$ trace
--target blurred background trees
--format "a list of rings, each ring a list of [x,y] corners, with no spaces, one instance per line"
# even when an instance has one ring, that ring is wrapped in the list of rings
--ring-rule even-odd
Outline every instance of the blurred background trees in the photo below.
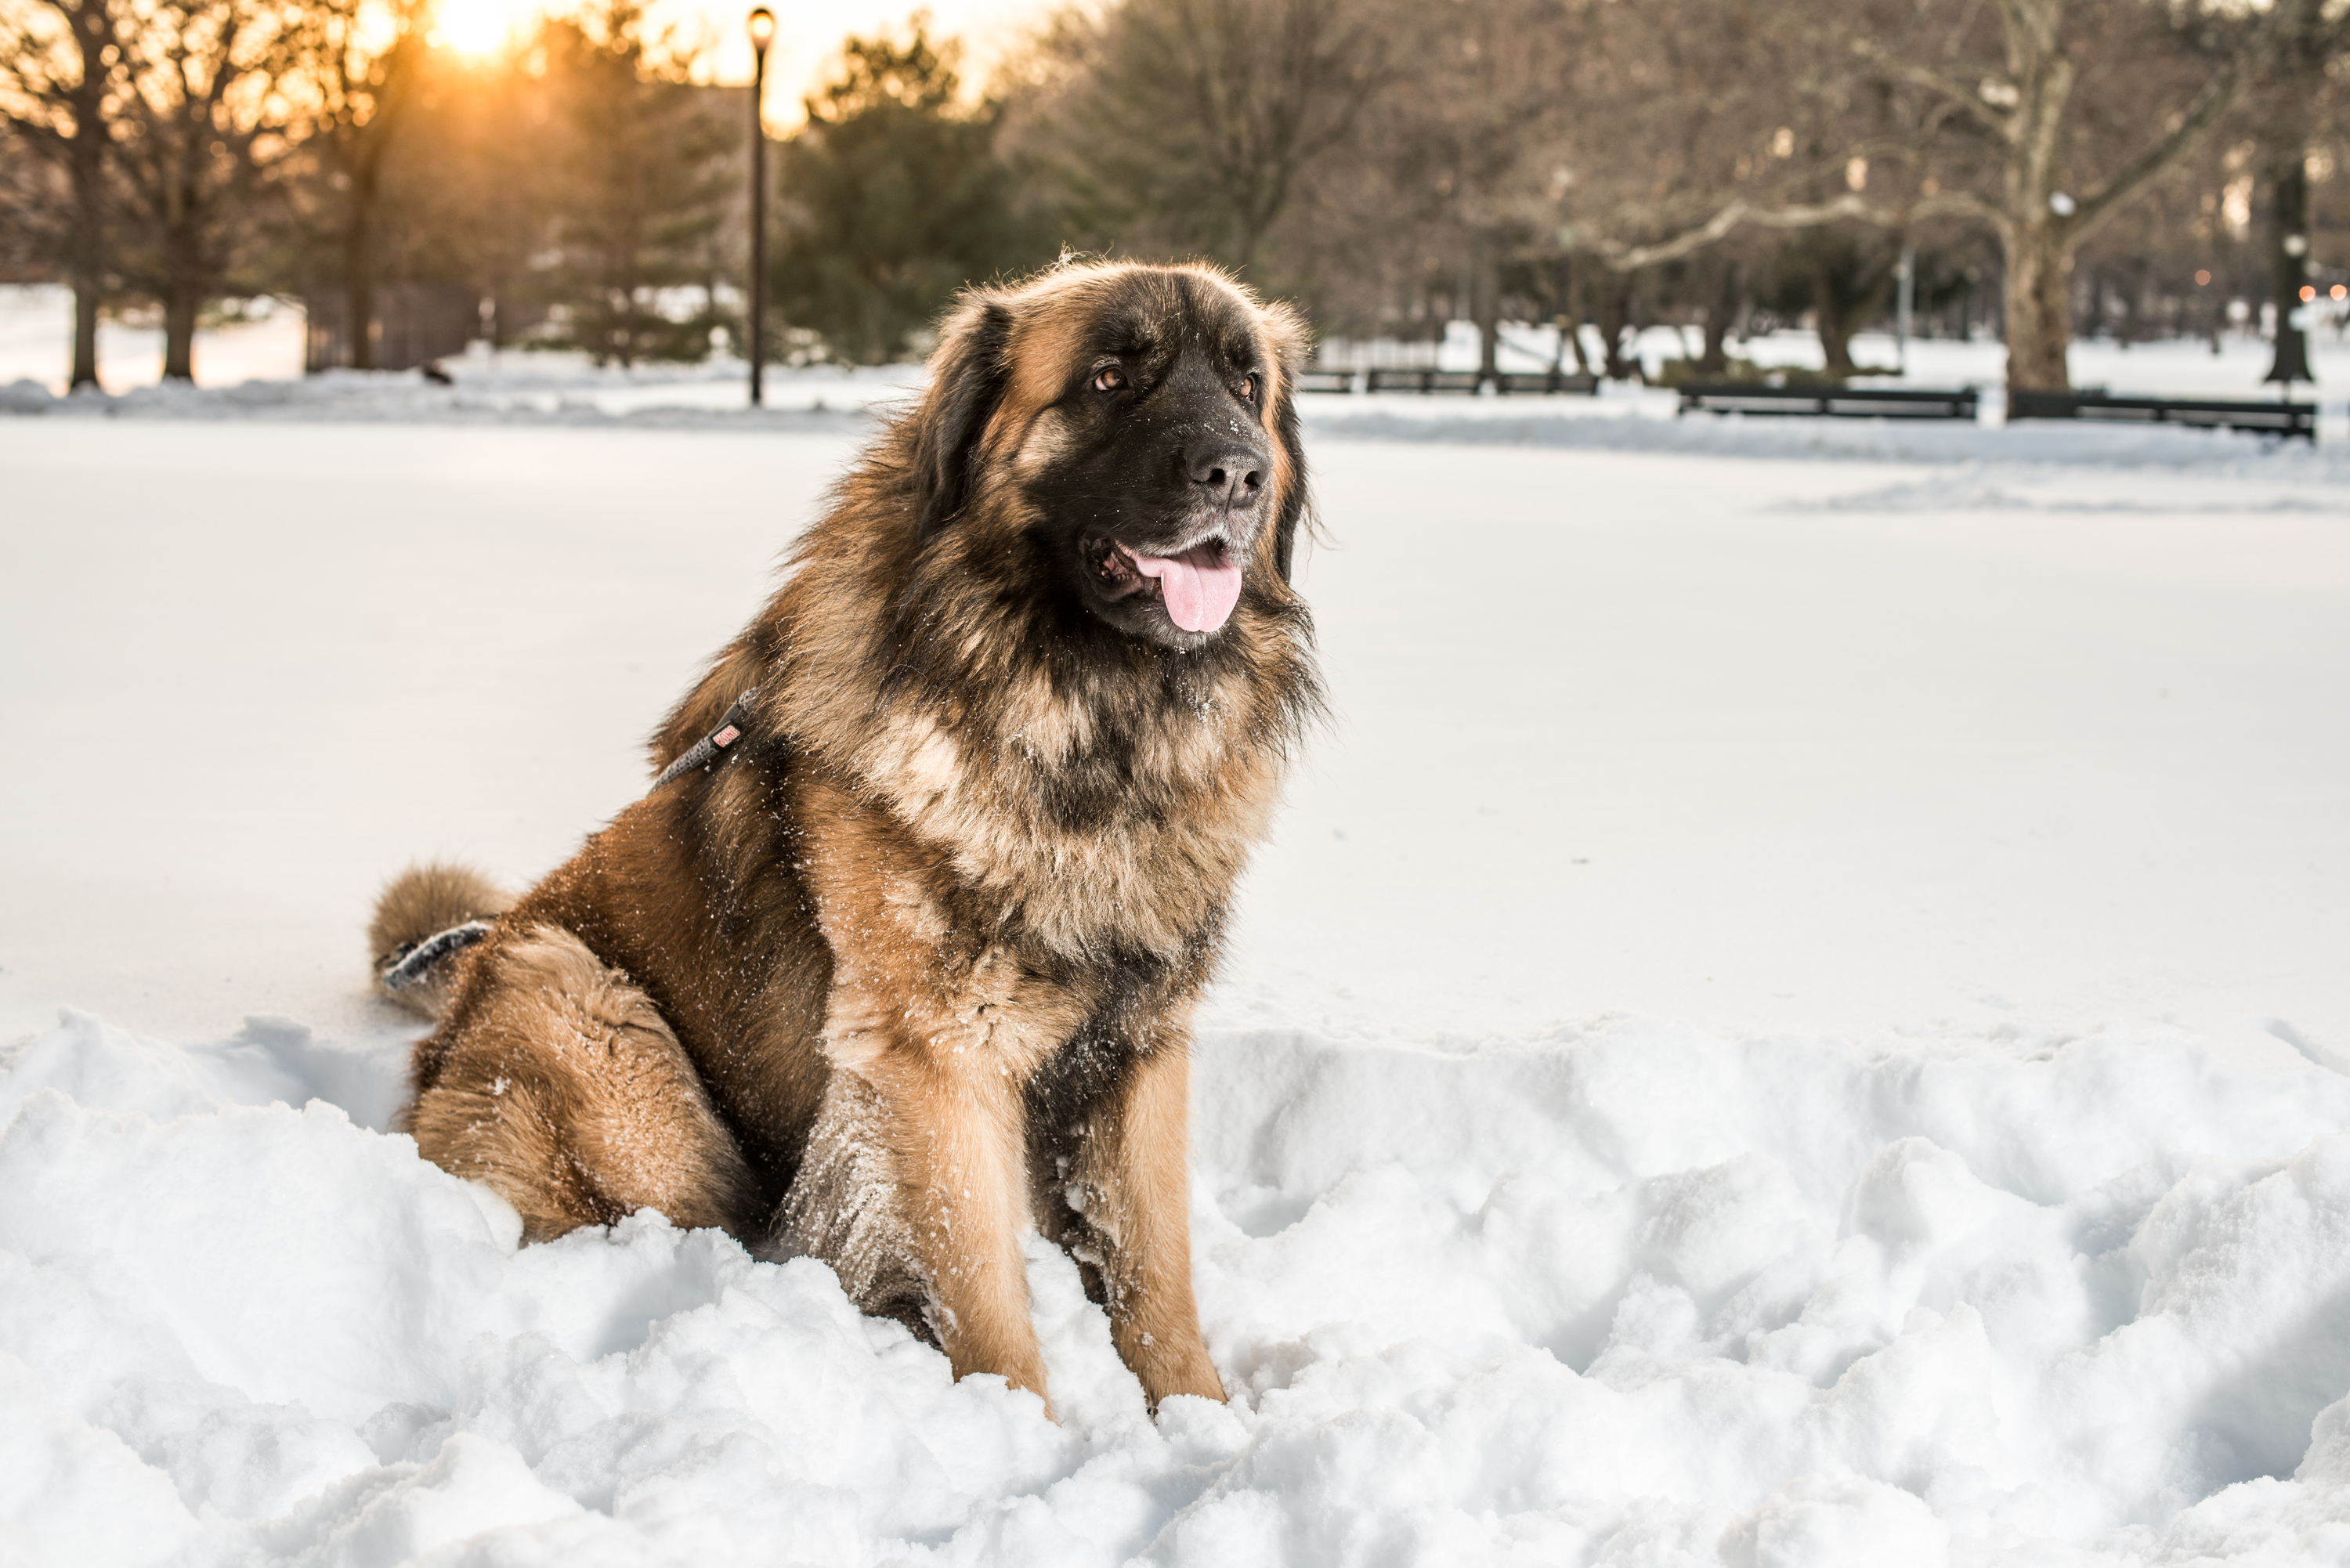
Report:
[[[2072,337],[2217,336],[2233,323],[2273,331],[2279,378],[2305,378],[2302,299],[2346,282],[2341,81],[2350,34],[2344,0],[1105,0],[1037,16],[979,84],[925,19],[842,45],[772,161],[776,354],[867,363],[915,354],[954,287],[1080,253],[1215,258],[1347,338],[1435,340],[1452,321],[1473,322],[1487,366],[1510,347],[1617,376],[1659,372],[1630,350],[1643,327],[1681,327],[1688,368],[1731,374],[1743,332],[1801,323],[1818,332],[1825,374],[1857,373],[1853,337],[1887,317],[1907,254],[1922,332],[2002,336],[2015,385],[2062,386]],[[707,85],[707,38],[651,31],[630,0],[597,0],[536,17],[501,47],[455,49],[431,0],[0,0],[0,270],[73,287],[77,381],[95,377],[95,322],[103,308],[159,310],[174,375],[204,302],[258,291],[300,296],[309,308],[313,368],[410,363],[468,338],[571,345],[621,365],[742,348],[745,89]]]
[[[837,74],[804,101],[805,125],[786,144],[779,171],[781,196],[773,296],[782,317],[841,360],[879,365],[927,351],[931,322],[964,282],[1029,269],[1053,254],[1055,239],[1024,202],[1009,168],[994,153],[1001,103],[962,101],[954,46],[937,47],[918,16],[902,39],[882,36],[847,39]]]
[[[541,86],[551,115],[537,177],[548,182],[539,205],[549,219],[542,236],[549,247],[533,282],[540,302],[562,312],[562,339],[588,352],[598,364],[702,358],[721,318],[715,292],[733,268],[719,237],[738,183],[726,176],[742,133],[686,81],[671,51],[653,48],[635,0],[610,0],[602,9],[546,22],[537,37]]]

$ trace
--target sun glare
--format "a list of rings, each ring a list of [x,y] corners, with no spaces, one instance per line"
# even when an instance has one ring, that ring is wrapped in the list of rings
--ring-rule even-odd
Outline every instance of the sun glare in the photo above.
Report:
[[[465,55],[488,55],[506,45],[520,21],[520,9],[510,0],[441,0],[434,27],[434,39]]]

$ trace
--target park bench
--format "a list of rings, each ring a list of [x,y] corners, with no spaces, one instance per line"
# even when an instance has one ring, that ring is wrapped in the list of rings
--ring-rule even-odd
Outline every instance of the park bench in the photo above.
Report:
[[[1476,394],[1481,389],[1482,378],[1479,371],[1451,371],[1430,369],[1373,369],[1366,372],[1366,390],[1373,392],[1384,391],[1449,392]]]
[[[1295,386],[1299,392],[1351,392],[1357,389],[1358,375],[1364,390],[1478,393],[1487,380],[1481,372],[1411,368],[1379,368],[1359,372],[1334,369],[1312,369],[1297,372]],[[1589,374],[1550,370],[1532,372],[1500,372],[1489,379],[1496,395],[1545,394],[1596,395],[1599,378]]]
[[[1492,378],[1495,394],[1500,395],[1530,394],[1565,394],[1589,396],[1596,395],[1599,378],[1593,374],[1548,370],[1536,372],[1499,372]]]
[[[2066,419],[2180,424],[2202,428],[2227,428],[2315,441],[2316,408],[2314,404],[2277,401],[2195,400],[2115,397],[2100,391],[2046,391],[2014,389],[2009,392],[2007,416],[2010,421],[2031,419]]]
[[[1742,413],[1752,414],[1976,420],[1979,394],[1972,389],[1937,390],[1820,386],[1773,386],[1758,382],[1685,382],[1679,386],[1679,412]]]

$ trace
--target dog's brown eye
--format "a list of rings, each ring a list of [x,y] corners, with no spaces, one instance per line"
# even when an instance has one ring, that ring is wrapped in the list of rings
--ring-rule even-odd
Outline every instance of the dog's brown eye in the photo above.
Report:
[[[1116,367],[1109,367],[1098,371],[1092,379],[1092,386],[1097,391],[1107,392],[1115,390],[1127,386],[1127,379],[1121,369]]]
[[[1245,401],[1254,400],[1258,385],[1258,377],[1253,373],[1243,377],[1236,387],[1235,391],[1240,400]]]

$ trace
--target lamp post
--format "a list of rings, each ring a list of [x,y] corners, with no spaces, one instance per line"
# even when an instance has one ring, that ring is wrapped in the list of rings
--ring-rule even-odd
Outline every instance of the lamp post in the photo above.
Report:
[[[749,401],[754,408],[764,405],[763,385],[766,280],[765,244],[766,227],[765,140],[763,122],[764,88],[768,49],[775,33],[775,19],[772,11],[763,5],[749,12],[748,26],[754,54],[754,72],[751,104],[749,320],[747,350],[750,363]]]

